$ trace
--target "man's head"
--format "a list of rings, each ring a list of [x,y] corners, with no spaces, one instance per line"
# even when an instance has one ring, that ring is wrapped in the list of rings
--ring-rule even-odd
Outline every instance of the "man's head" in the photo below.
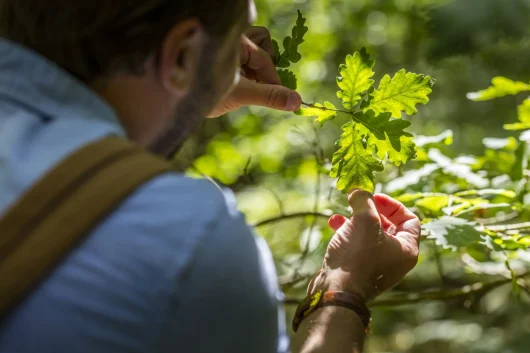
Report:
[[[51,60],[94,89],[113,106],[131,138],[146,144],[170,138],[168,131],[181,129],[183,133],[189,133],[190,121],[206,115],[221,98],[230,90],[236,80],[237,62],[242,33],[249,26],[251,0],[60,0],[52,1],[30,0],[0,0],[0,35],[30,48]]]

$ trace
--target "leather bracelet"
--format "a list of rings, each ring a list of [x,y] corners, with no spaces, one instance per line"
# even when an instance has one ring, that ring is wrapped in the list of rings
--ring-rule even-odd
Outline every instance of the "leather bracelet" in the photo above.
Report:
[[[371,312],[366,305],[363,299],[359,296],[350,292],[334,291],[325,292],[321,291],[318,291],[312,295],[306,297],[300,304],[297,309],[293,319],[292,326],[294,332],[297,332],[298,328],[303,320],[316,310],[323,307],[330,306],[340,306],[352,310],[360,317],[366,332],[368,331],[371,319]]]

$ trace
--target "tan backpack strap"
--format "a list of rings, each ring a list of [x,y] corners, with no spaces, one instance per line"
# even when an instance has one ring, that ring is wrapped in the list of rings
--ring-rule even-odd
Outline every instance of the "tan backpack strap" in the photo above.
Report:
[[[138,187],[155,176],[172,170],[170,163],[154,156],[124,140],[117,137],[107,137],[80,149],[69,156],[41,179],[14,204],[0,220],[0,317],[4,317],[17,304],[78,244],[88,232],[108,215]]]

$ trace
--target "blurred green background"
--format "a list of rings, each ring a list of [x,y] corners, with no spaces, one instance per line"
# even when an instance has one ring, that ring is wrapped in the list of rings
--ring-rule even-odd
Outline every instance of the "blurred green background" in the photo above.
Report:
[[[450,128],[454,134],[454,145],[438,147],[449,157],[472,155],[489,159],[488,177],[479,170],[475,171],[489,180],[509,172],[511,166],[500,154],[514,151],[488,151],[482,141],[487,137],[503,138],[518,135],[503,130],[502,125],[517,121],[517,107],[527,96],[519,95],[481,103],[469,101],[465,94],[487,88],[492,77],[500,75],[526,82],[530,82],[530,0],[256,0],[259,17],[258,24],[269,28],[273,37],[280,41],[289,34],[299,8],[307,19],[308,33],[300,49],[304,59],[290,68],[298,75],[299,91],[306,102],[321,102],[328,99],[338,106],[336,79],[338,66],[348,55],[365,46],[376,61],[376,82],[386,73],[392,74],[400,69],[431,75],[437,80],[429,105],[419,107],[419,114],[411,118],[411,131],[416,135],[437,135]],[[348,213],[344,196],[334,190],[334,181],[326,176],[325,167],[333,153],[344,117],[319,128],[312,119],[253,107],[207,122],[178,156],[175,163],[192,174],[206,174],[234,191],[240,207],[251,224],[284,214],[317,211],[324,214],[333,212]],[[519,296],[513,294],[508,283],[489,291],[450,300],[436,300],[404,305],[383,305],[375,308],[372,332],[367,344],[366,352],[430,352],[443,353],[530,352],[530,300],[525,288]],[[331,234],[324,217],[292,217],[260,226],[256,229],[268,242],[273,252],[283,289],[289,298],[299,298],[303,296],[308,277],[318,269]],[[423,243],[420,264],[394,292],[408,293],[459,288],[471,283],[505,279],[505,264],[495,253],[470,248],[454,252],[427,242]],[[414,161],[403,168],[387,171],[378,177],[378,189],[398,196],[407,191],[438,191],[447,187],[447,182],[422,182],[388,190],[386,183],[424,165]],[[530,252],[519,250],[506,255],[513,259],[512,265],[522,271],[529,267]],[[522,208],[518,221],[528,221],[528,212],[522,195]],[[496,178],[496,186],[514,190],[517,186]],[[463,189],[469,188],[467,184],[454,181],[449,185]],[[291,316],[294,306],[288,304],[287,311]]]

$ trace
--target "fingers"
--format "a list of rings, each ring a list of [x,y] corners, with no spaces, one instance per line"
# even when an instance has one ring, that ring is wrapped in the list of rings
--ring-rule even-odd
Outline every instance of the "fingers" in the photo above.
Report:
[[[253,26],[248,29],[245,34],[251,41],[261,48],[273,58],[274,58],[276,54],[273,47],[270,33],[268,29],[264,27],[258,26]]]
[[[260,83],[249,80],[242,77],[240,82],[234,90],[232,94],[233,98],[242,106],[249,105],[256,105],[284,111],[294,111],[300,108],[302,99],[298,93],[280,85]]]
[[[419,243],[421,232],[421,225],[418,218],[400,202],[384,194],[378,194],[374,196],[375,204],[382,217],[386,218],[396,226],[397,233],[395,236],[401,243],[404,248],[413,256],[417,256],[419,249]]]
[[[250,40],[249,38],[243,37],[241,49],[241,64],[243,68],[247,68],[253,71],[257,80],[272,84],[281,84],[281,81],[274,64],[271,55]]]
[[[407,221],[417,217],[401,203],[398,201],[386,195],[382,194],[375,194],[374,197],[375,204],[379,213],[386,217],[387,219],[398,227]]]
[[[347,221],[346,217],[336,214],[338,215],[334,215],[331,217],[330,218],[328,222],[329,227],[335,231],[336,231],[343,226],[342,225]]]

